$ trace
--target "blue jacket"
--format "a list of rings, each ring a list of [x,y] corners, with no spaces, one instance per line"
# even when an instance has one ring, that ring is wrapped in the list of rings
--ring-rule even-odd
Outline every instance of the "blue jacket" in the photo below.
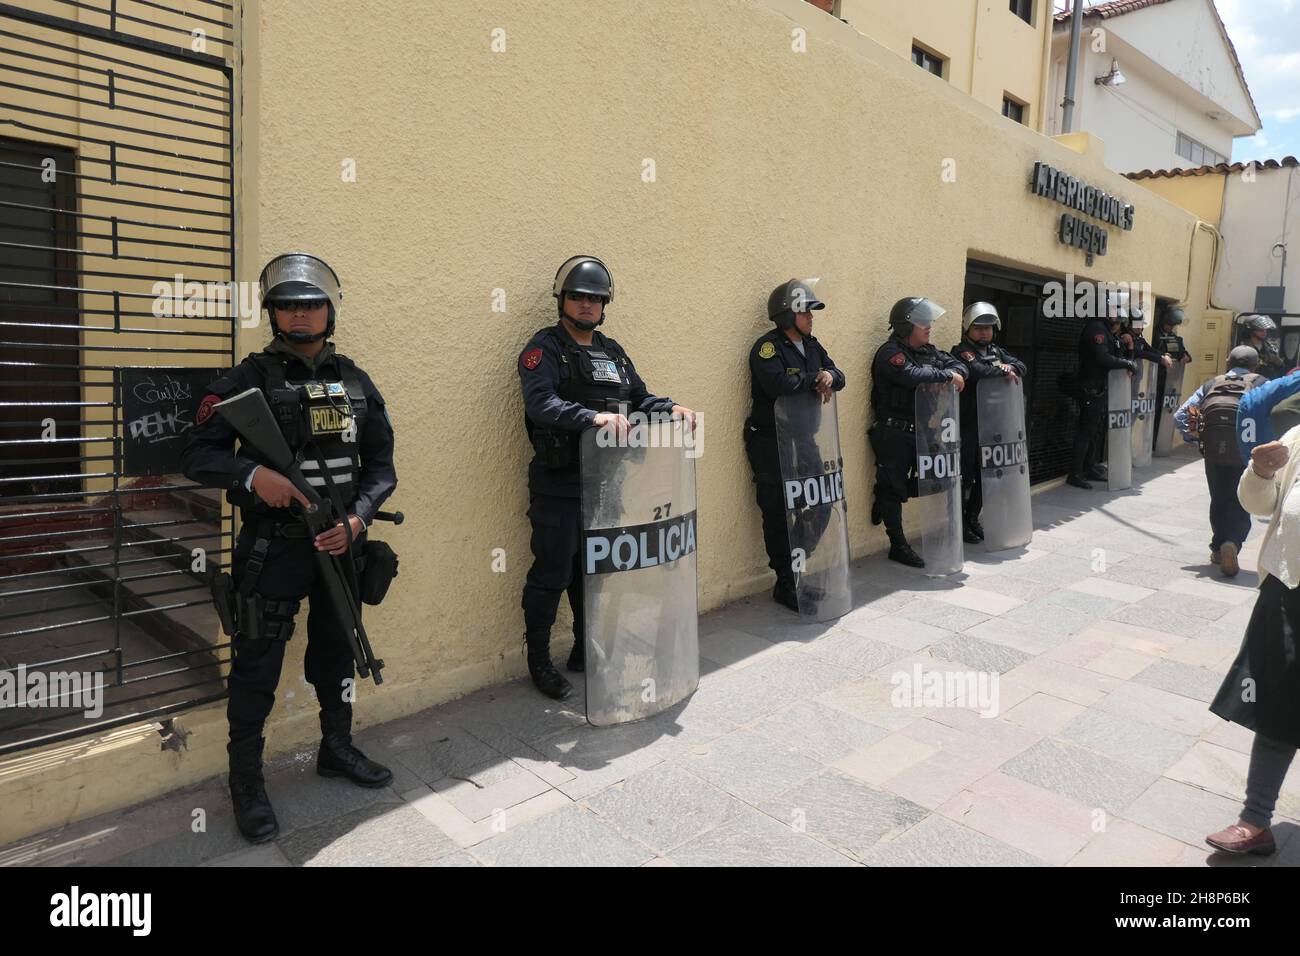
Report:
[[[1242,397],[1238,410],[1237,425],[1238,445],[1244,462],[1249,460],[1251,452],[1255,446],[1276,440],[1269,414],[1278,403],[1300,392],[1300,371],[1294,371],[1287,375],[1256,387]],[[1245,442],[1244,435],[1247,421],[1254,422],[1253,441]]]

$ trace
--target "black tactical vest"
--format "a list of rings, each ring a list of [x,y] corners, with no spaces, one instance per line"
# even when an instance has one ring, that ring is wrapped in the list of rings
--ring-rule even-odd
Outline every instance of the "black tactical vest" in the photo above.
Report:
[[[289,447],[299,458],[304,477],[322,497],[329,498],[326,479],[322,471],[322,462],[344,503],[350,505],[355,497],[359,472],[358,456],[360,437],[367,415],[366,398],[353,361],[339,354],[335,358],[342,381],[334,378],[287,380],[287,359],[279,355],[261,353],[251,356],[265,375],[264,392]]]
[[[1183,354],[1183,349],[1180,336],[1175,332],[1166,333],[1158,332],[1156,336],[1154,346],[1156,350],[1175,359],[1180,359]]]
[[[907,419],[912,419],[915,412],[915,388],[880,379],[873,379],[873,401],[877,415]],[[938,351],[934,346],[928,345],[918,349],[912,349],[903,341],[894,339],[902,350],[914,364],[927,367],[937,367],[940,363]]]
[[[591,346],[583,346],[556,334],[555,339],[563,348],[561,376],[557,391],[562,399],[579,404],[594,411],[628,413],[631,389],[627,358],[620,348],[610,346],[603,335],[596,333]]]

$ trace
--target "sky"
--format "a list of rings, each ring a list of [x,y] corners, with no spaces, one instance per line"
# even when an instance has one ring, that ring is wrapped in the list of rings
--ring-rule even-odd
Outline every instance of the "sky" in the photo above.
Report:
[[[1256,136],[1234,140],[1233,161],[1279,159],[1288,155],[1300,157],[1300,0],[1215,0],[1216,6],[1235,47],[1262,122],[1262,129]]]
[[[1233,142],[1232,161],[1279,159],[1289,155],[1300,157],[1300,0],[1213,0],[1235,48],[1262,124],[1261,131],[1252,137],[1238,138]],[[1054,0],[1054,8],[1059,10],[1069,5],[1062,0]],[[1086,0],[1086,6],[1094,6],[1104,0]]]

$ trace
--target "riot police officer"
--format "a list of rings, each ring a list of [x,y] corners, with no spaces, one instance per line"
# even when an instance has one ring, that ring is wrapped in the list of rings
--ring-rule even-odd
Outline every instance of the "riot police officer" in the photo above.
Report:
[[[983,502],[979,458],[979,439],[976,397],[978,381],[986,378],[1008,377],[1017,382],[1026,372],[1026,366],[1004,348],[993,343],[994,334],[1001,326],[996,308],[988,302],[976,302],[969,305],[963,312],[963,337],[950,353],[964,363],[970,372],[970,379],[974,386],[963,390],[960,398],[961,418],[963,509],[963,538],[968,543],[977,543],[985,540],[979,517]]]
[[[1270,316],[1259,314],[1242,316],[1239,320],[1242,330],[1238,343],[1254,347],[1261,358],[1257,373],[1271,380],[1280,377],[1285,371],[1285,364],[1276,343],[1270,336],[1278,328]]]
[[[751,412],[744,425],[744,445],[751,468],[761,515],[764,544],[776,581],[772,596],[775,601],[797,612],[798,607],[783,494],[774,415],[775,400],[781,396],[812,392],[828,402],[832,392],[844,389],[846,379],[819,341],[812,334],[812,311],[825,308],[807,283],[792,279],[776,287],[768,297],[768,317],[776,326],[757,339],[748,353],[751,378]]]
[[[230,788],[236,823],[244,836],[258,843],[275,838],[279,827],[262,778],[263,726],[273,706],[284,655],[302,599],[309,599],[305,675],[318,697],[322,738],[317,760],[318,774],[345,777],[363,787],[384,787],[393,777],[388,769],[366,758],[351,742],[354,661],[343,623],[335,616],[315,560],[316,551],[359,557],[362,535],[396,485],[393,432],[383,398],[368,375],[331,343],[343,296],[335,273],[323,260],[303,252],[277,256],[265,266],[258,284],[274,337],[262,352],[253,353],[213,384],[201,402],[183,459],[184,474],[199,484],[226,489],[228,500],[241,509],[242,525],[232,558],[233,580],[247,617],[232,641],[233,655],[228,683]],[[212,407],[250,387],[263,390],[291,450],[302,453],[302,469],[309,483],[343,505],[347,518],[312,540],[289,505],[308,501],[261,453],[244,441],[236,448],[236,432]]]
[[[584,671],[583,576],[580,560],[579,437],[589,427],[609,427],[622,437],[628,432],[628,413],[667,413],[684,418],[694,427],[694,411],[649,393],[623,347],[597,329],[605,320],[605,308],[613,300],[614,286],[609,268],[595,256],[578,255],[565,260],[554,277],[553,294],[557,301],[558,322],[535,333],[519,355],[518,368],[525,409],[525,424],[534,452],[528,471],[532,562],[522,594],[529,673],[538,689],[550,698],[563,699],[573,693],[571,683],[553,667],[549,648],[551,632],[561,596],[567,590],[574,621],[574,642],[567,666],[572,673]]]
[[[1163,396],[1166,390],[1167,370],[1176,365],[1186,365],[1192,363],[1192,357],[1177,329],[1185,320],[1183,309],[1176,307],[1166,307],[1162,313],[1153,344],[1156,352],[1161,356],[1161,365],[1158,371],[1157,394]],[[1163,401],[1157,407],[1155,432],[1158,434],[1164,412]]]
[[[1124,347],[1118,337],[1122,319],[1118,305],[1108,301],[1105,307],[1106,319],[1096,318],[1086,321],[1081,331],[1078,346],[1077,397],[1080,406],[1074,443],[1071,467],[1066,483],[1086,490],[1092,487],[1089,480],[1103,480],[1106,476],[1098,466],[1099,455],[1105,439],[1105,425],[1108,397],[1108,373],[1114,369],[1125,369],[1131,375],[1137,371],[1137,362],[1124,356]]]
[[[906,297],[893,304],[889,317],[891,336],[876,352],[873,361],[872,402],[875,418],[868,435],[875,459],[875,480],[871,519],[873,526],[884,522],[890,543],[889,559],[914,567],[924,567],[924,561],[907,542],[902,525],[902,505],[916,490],[915,389],[922,384],[954,382],[960,392],[970,372],[961,361],[930,344],[932,324],[947,311],[924,297]]]

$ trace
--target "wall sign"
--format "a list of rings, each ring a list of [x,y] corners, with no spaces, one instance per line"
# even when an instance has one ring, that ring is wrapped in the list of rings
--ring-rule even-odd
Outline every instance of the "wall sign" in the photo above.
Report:
[[[1127,231],[1132,230],[1135,207],[1127,202],[1043,162],[1035,162],[1029,186],[1034,193],[1077,211],[1106,225],[1091,223],[1069,212],[1061,213],[1057,234],[1059,242],[1085,250],[1087,264],[1091,265],[1095,255],[1106,255],[1109,235],[1107,225],[1113,225]]]

